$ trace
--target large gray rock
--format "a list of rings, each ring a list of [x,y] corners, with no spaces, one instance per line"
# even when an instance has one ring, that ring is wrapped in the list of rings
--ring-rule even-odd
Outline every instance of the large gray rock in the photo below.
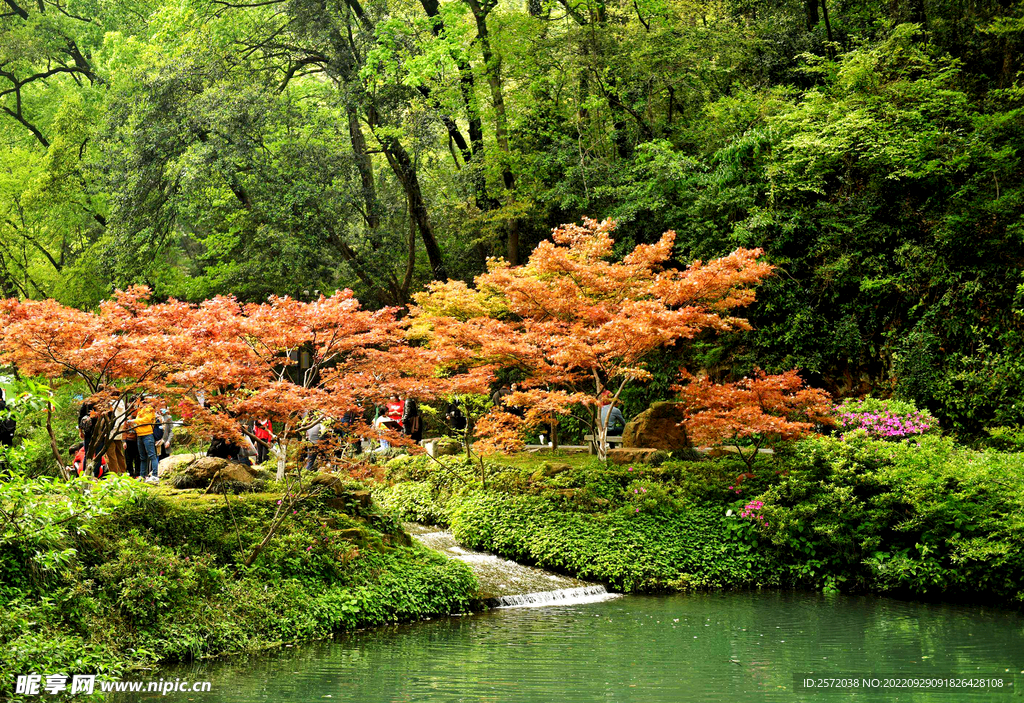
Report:
[[[677,402],[656,402],[627,423],[622,435],[624,448],[652,448],[672,451],[686,449],[691,446],[682,424],[683,414]]]

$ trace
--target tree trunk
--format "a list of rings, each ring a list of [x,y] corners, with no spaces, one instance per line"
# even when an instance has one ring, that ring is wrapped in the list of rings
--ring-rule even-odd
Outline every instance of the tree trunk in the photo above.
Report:
[[[379,225],[379,208],[376,196],[372,163],[361,128],[355,106],[349,103],[346,109],[351,143],[358,171],[360,176],[366,223],[371,230],[375,230]]]
[[[827,0],[821,0],[821,6],[826,29],[827,40],[831,43],[833,42],[833,35],[827,5]],[[829,46],[829,53],[830,57],[834,55],[834,49]]]
[[[598,459],[603,462],[607,462],[607,423],[602,416],[601,407],[598,406],[596,417],[596,435]],[[609,411],[609,420],[611,415]]]
[[[281,481],[285,480],[287,453],[288,443],[285,438],[288,428],[286,427],[277,444],[273,450],[277,461],[277,467],[276,480]]]
[[[806,26],[808,31],[811,31],[820,21],[818,9],[818,0],[805,0],[804,4],[806,17]]]
[[[448,276],[441,252],[432,228],[425,200],[423,196],[415,165],[401,142],[386,130],[374,131],[375,135],[380,143],[386,157],[408,198],[410,211],[420,233],[431,269],[434,280],[446,281]],[[380,126],[379,117],[371,104],[369,109],[371,129]]]
[[[490,42],[487,20],[488,14],[495,6],[494,0],[488,0],[483,5],[477,0],[466,0],[474,15],[477,29],[477,39],[484,63],[484,70],[490,90],[495,114],[495,140],[501,153],[501,172],[503,185],[508,199],[514,198],[515,178],[510,165],[510,148],[508,138],[508,121],[506,107],[504,101],[501,73],[501,58],[494,52]],[[518,220],[514,218],[508,224],[506,257],[511,265],[519,264],[519,248],[520,228]]]

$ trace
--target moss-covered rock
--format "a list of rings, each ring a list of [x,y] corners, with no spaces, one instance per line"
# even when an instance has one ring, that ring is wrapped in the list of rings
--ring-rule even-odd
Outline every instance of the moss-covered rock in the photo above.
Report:
[[[672,451],[685,449],[691,446],[685,431],[681,423],[683,418],[678,402],[657,402],[628,422],[622,434],[624,448],[654,448]]]

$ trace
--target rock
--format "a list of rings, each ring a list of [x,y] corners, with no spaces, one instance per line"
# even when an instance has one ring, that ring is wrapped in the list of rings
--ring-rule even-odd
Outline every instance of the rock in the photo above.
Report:
[[[657,402],[627,423],[622,436],[622,448],[652,448],[672,451],[685,449],[690,446],[686,433],[680,423],[683,418],[677,402]]]
[[[204,455],[198,454],[179,454],[167,457],[159,462],[158,473],[161,476],[171,472],[184,465],[192,463]]]
[[[337,496],[343,496],[347,491],[342,482],[337,476],[326,472],[319,472],[310,479],[310,484],[314,486],[323,486],[331,490]]]
[[[550,478],[566,471],[571,470],[571,465],[565,463],[549,462],[544,462],[539,466],[531,476],[530,480],[537,482],[542,481],[546,478]]]
[[[367,540],[368,536],[367,532],[361,528],[348,528],[344,529],[338,530],[336,534],[343,539],[356,542],[364,542]]]
[[[654,459],[661,451],[653,448],[617,448],[609,450],[607,455],[610,462],[617,465],[634,464],[652,464]]]
[[[346,492],[346,496],[359,505],[364,508],[369,509],[372,504],[372,493],[368,490],[351,490]]]
[[[345,490],[344,492],[326,500],[327,505],[341,511],[348,511],[354,508],[358,510],[368,510],[372,504],[372,495],[370,491],[364,490]]]
[[[572,469],[571,465],[566,463],[548,462],[543,462],[540,467],[545,477],[551,477],[561,473]]]
[[[458,441],[450,438],[440,438],[434,445],[434,452],[433,456],[437,457],[442,456],[456,456],[464,451],[462,444]]]
[[[231,481],[242,484],[251,484],[254,480],[254,473],[251,468],[242,464],[219,458],[201,456],[188,463],[179,462],[168,469],[167,477],[172,486],[179,489],[207,487],[214,478],[219,482]]]

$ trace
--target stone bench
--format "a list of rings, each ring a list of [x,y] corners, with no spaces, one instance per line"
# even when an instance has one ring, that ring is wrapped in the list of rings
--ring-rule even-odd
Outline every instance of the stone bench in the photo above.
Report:
[[[590,454],[597,454],[597,435],[589,434],[584,436],[584,440],[588,443]],[[622,446],[622,436],[616,436],[608,435],[605,439],[609,449],[615,445]]]

